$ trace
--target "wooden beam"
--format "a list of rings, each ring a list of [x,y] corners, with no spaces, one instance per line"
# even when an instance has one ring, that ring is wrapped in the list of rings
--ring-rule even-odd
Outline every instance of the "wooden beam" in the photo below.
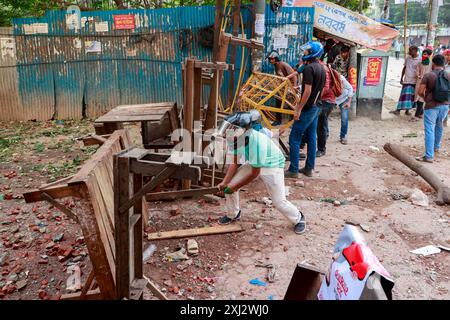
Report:
[[[194,86],[193,117],[193,121],[200,121],[201,119],[202,103],[202,77],[201,75],[202,71],[201,67],[197,67],[197,62],[199,61],[195,61],[196,65],[196,67],[194,70]]]
[[[95,145],[102,145],[105,141],[106,143],[107,138],[100,136],[96,134],[92,134],[82,138],[84,146]]]
[[[45,189],[45,193],[46,193],[50,196],[55,199],[60,198],[73,196],[77,196],[77,194],[76,189],[75,189],[71,186],[64,185],[62,186],[57,186]],[[23,194],[24,198],[27,204],[28,203],[35,202],[44,200],[42,197],[43,190],[33,190],[35,191],[28,192]]]
[[[82,289],[80,296],[80,300],[85,300],[92,283],[94,279],[95,275],[94,270],[91,270],[85,283]]]
[[[210,62],[206,62],[195,60],[195,68],[201,68],[219,70],[225,71],[226,70],[233,70],[234,68],[234,64],[229,64],[222,62],[215,62],[217,63]]]
[[[121,204],[119,208],[119,212],[121,213],[125,212],[138,201],[142,201],[142,197],[147,193],[155,188],[162,183],[167,179],[176,171],[176,167],[167,167],[162,171],[149,182],[142,187],[139,191],[135,193],[131,199],[126,199],[125,201],[121,201]],[[129,222],[127,220],[127,225]]]
[[[120,208],[129,201],[130,185],[130,181],[129,158],[114,155],[114,205],[115,237],[116,257],[115,255],[116,267],[116,291],[118,299],[129,298],[130,292],[130,236],[129,223],[130,215],[129,210],[130,206],[120,211]]]
[[[240,232],[244,230],[240,224],[233,224],[227,225],[222,226],[222,225],[211,227],[188,229],[155,233],[148,234],[148,241],[157,240],[170,239],[200,236],[226,233],[235,232]]]
[[[183,198],[200,196],[206,194],[214,194],[218,192],[220,188],[214,187],[210,187],[212,188],[204,188],[194,189],[175,191],[164,192],[152,193],[146,195],[146,200],[149,201],[176,200],[175,199]]]
[[[190,142],[189,146],[183,142],[183,146],[190,149],[184,151],[192,151],[193,143],[192,135],[194,115],[194,70],[195,60],[187,58],[186,63],[186,92],[184,105],[183,110],[183,125],[184,133],[188,134],[188,137],[183,137],[183,141]],[[183,189],[189,189],[191,181],[189,180],[184,180],[182,185]]]
[[[151,161],[145,161],[141,160],[139,161],[131,161],[131,171],[134,173],[139,173],[145,176],[156,176],[169,166],[167,164]],[[173,168],[177,169],[171,174],[173,175],[169,178],[178,179],[188,179],[192,181],[196,181],[199,180],[201,169],[197,166],[179,166]]]
[[[164,294],[164,293],[159,290],[156,286],[149,278],[144,275],[143,277],[147,282],[147,287],[155,296],[161,300],[169,300]]]
[[[133,240],[133,245],[132,249],[134,261],[134,274],[132,278],[137,278],[141,279],[143,275],[143,228],[147,226],[148,222],[148,212],[143,211],[144,206],[145,198],[141,197],[141,198],[137,200],[133,207],[133,214],[130,220],[137,216],[137,221],[130,221],[130,228],[132,228]],[[137,193],[142,187],[143,183],[143,179],[142,175],[138,174],[133,174],[133,193]]]
[[[68,209],[68,208],[61,204],[45,192],[43,192],[41,196],[43,200],[45,200],[49,202],[58,209],[65,214],[70,218],[76,222],[79,223],[79,220],[75,213]]]
[[[84,298],[86,300],[102,300],[103,298],[101,294],[99,289],[97,288],[98,289],[88,291]],[[81,295],[81,291],[77,293],[63,294],[60,299],[61,300],[80,300]]]
[[[239,29],[241,0],[234,0],[233,22],[232,23],[232,33],[233,37],[238,36]],[[229,71],[229,77],[228,90],[227,105],[231,106],[235,90],[235,69]],[[236,58],[237,44],[231,43],[230,63],[234,65],[236,62]],[[246,66],[241,66],[242,69]]]

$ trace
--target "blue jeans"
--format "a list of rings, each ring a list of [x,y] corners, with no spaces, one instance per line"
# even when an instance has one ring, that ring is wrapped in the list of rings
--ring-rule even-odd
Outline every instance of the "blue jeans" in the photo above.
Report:
[[[340,139],[342,139],[346,138],[348,131],[348,124],[349,110],[350,109],[342,107],[348,102],[348,100],[339,105],[339,106],[341,114],[341,124],[340,135]]]
[[[424,120],[425,142],[425,157],[429,159],[434,159],[434,150],[439,150],[441,146],[441,142],[443,134],[443,122],[448,113],[449,109],[449,105],[443,105],[430,109],[424,109]]]
[[[305,167],[309,169],[314,169],[315,165],[317,139],[316,134],[319,114],[322,110],[314,104],[309,110],[301,112],[299,120],[295,120],[292,127],[289,138],[290,154],[290,162],[289,171],[291,172],[298,173],[299,169],[299,160],[300,145],[302,141],[302,136],[305,136],[307,147],[307,158]]]

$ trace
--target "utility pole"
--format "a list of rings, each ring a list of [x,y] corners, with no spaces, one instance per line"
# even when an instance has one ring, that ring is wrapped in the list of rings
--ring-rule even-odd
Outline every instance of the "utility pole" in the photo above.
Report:
[[[359,13],[361,13],[363,12],[363,8],[364,0],[360,0],[359,3],[359,11],[358,9]]]
[[[407,41],[407,6],[407,0],[405,0],[404,7],[404,57],[406,60],[407,54],[407,46],[408,48]]]
[[[429,19],[427,23],[427,29],[426,46],[431,45],[434,49],[434,44],[436,35],[436,31],[438,14],[439,7],[438,6],[438,0],[428,0],[430,1],[429,5],[430,9]]]
[[[264,43],[265,23],[265,0],[255,0],[255,8],[254,39],[258,42]],[[252,72],[260,72],[262,68],[262,64],[264,57],[264,50],[252,49]]]

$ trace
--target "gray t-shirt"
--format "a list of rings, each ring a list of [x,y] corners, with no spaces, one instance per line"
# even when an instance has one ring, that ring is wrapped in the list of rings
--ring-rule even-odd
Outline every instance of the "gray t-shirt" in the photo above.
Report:
[[[421,62],[421,58],[419,56],[415,58],[408,56],[405,61],[404,65],[406,69],[405,70],[404,80],[403,83],[406,84],[416,84],[417,80],[416,70],[417,64]]]

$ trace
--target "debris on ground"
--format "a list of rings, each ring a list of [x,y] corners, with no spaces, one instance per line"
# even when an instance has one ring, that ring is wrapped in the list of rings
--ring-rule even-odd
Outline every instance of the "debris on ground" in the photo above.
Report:
[[[429,200],[427,196],[420,190],[416,188],[417,189],[414,189],[410,197],[410,201],[415,205],[417,205],[427,207],[429,204]]]
[[[263,196],[262,201],[266,206],[271,207],[273,202],[272,201],[271,199],[267,197],[264,197]]]
[[[220,204],[221,198],[215,195],[209,194],[207,194],[202,196],[202,199],[204,199],[206,203],[213,204]]]
[[[192,255],[197,255],[199,252],[198,244],[196,240],[192,239],[188,239],[187,244],[187,252]]]
[[[254,285],[261,286],[267,286],[267,283],[258,279],[259,278],[256,278],[251,280],[250,279],[249,283]]]
[[[380,149],[378,147],[374,146],[369,146],[369,149],[372,151],[376,152],[380,152]]]
[[[188,260],[189,258],[186,254],[186,249],[184,248],[182,248],[177,251],[171,253],[167,253],[166,256],[167,260],[170,262],[175,262],[183,260]]]
[[[295,184],[295,186],[300,187],[305,187],[305,185],[304,181],[296,181]]]
[[[433,245],[430,245],[423,247],[410,251],[412,253],[420,255],[427,256],[439,253],[441,252],[441,249]]]
[[[70,274],[66,282],[66,290],[69,292],[75,292],[79,290],[81,290],[82,286],[81,285],[81,271],[79,266],[77,265],[73,265],[67,268],[67,273]]]
[[[349,202],[345,199],[339,200],[341,199],[331,198],[320,198],[319,202],[325,202],[330,203],[336,206],[345,205],[349,204],[347,203]]]
[[[156,245],[152,244],[151,244],[144,250],[143,255],[143,261],[144,263],[150,259],[150,258],[156,250]]]

